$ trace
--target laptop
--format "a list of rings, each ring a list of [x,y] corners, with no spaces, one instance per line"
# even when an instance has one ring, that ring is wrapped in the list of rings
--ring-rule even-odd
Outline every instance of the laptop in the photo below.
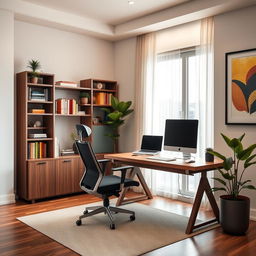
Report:
[[[163,136],[144,135],[143,135],[141,146],[141,149],[132,153],[135,155],[153,155],[157,154],[161,151],[162,145]]]

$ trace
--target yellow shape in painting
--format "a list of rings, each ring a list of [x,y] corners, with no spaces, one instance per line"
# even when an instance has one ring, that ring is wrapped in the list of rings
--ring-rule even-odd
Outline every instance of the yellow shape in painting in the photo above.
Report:
[[[245,84],[246,84],[246,80],[247,72],[255,65],[256,61],[256,56],[252,56],[248,57],[234,58],[232,60],[232,80],[239,80]]]
[[[256,102],[256,90],[252,92],[249,97],[248,102],[249,110],[251,107],[251,106],[254,102],[255,100]]]

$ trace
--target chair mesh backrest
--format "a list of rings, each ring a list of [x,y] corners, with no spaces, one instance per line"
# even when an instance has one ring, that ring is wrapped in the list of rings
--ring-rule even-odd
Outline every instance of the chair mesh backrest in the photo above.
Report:
[[[89,142],[77,142],[76,143],[79,153],[86,168],[86,172],[81,182],[81,186],[83,186],[88,189],[93,190],[100,176],[101,171],[102,172],[100,167],[96,159],[95,155]]]

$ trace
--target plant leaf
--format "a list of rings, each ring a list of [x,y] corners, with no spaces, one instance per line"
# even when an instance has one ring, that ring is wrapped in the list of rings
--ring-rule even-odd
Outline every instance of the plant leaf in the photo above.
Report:
[[[229,170],[232,168],[233,164],[233,158],[231,157],[227,158],[226,158],[223,163],[223,168],[228,171]]]
[[[243,150],[237,154],[237,158],[240,160],[245,160],[250,157],[251,154],[256,147],[256,144],[252,144],[252,145],[247,148],[248,149]]]
[[[240,141],[240,143],[243,139],[245,135],[245,133],[237,139],[241,140]]]
[[[127,116],[128,115],[134,111],[135,110],[131,109],[126,111],[123,113],[123,116]]]
[[[226,182],[219,178],[211,178],[219,182],[225,186],[226,186]]]
[[[247,181],[239,182],[237,183],[241,186],[242,186],[249,182],[253,181],[251,180],[245,180]]]
[[[225,173],[220,170],[219,168],[218,170],[221,174],[223,178],[229,180],[233,180],[234,179],[234,175],[230,175],[229,173]]]
[[[256,164],[256,161],[253,162],[245,163],[244,164],[244,168],[247,168],[252,165]]]
[[[116,112],[109,113],[108,116],[111,120],[116,121],[122,116],[122,113],[118,111],[114,111]]]
[[[213,188],[212,189],[213,192],[218,191],[226,191],[226,192],[228,191],[224,188],[215,187]]]
[[[101,108],[101,110],[106,112],[109,113],[112,111],[108,108]]]
[[[241,188],[243,189],[247,189],[256,190],[256,187],[252,185],[246,185]]]
[[[221,159],[224,160],[226,159],[226,157],[217,152],[212,150],[208,150],[207,152],[211,154],[216,156]]]
[[[118,108],[119,100],[115,97],[112,95],[111,98],[111,105],[114,110],[118,110]]]
[[[231,139],[229,138],[225,135],[221,133],[221,135],[229,147],[231,147],[230,144]]]

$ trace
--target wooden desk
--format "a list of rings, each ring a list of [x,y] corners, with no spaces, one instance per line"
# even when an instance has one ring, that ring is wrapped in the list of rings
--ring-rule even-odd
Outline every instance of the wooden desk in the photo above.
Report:
[[[188,175],[193,175],[196,173],[201,173],[201,176],[193,206],[188,223],[186,230],[186,234],[192,233],[194,229],[216,222],[219,222],[219,210],[217,204],[210,187],[209,182],[207,178],[207,171],[209,171],[222,167],[222,161],[216,159],[213,163],[202,161],[204,160],[198,160],[194,163],[187,164],[180,160],[168,162],[159,161],[147,159],[148,156],[144,155],[137,156],[133,156],[132,153],[119,153],[115,154],[107,154],[103,157],[126,164],[135,166],[135,167],[128,177],[132,179],[137,176],[142,186],[146,196],[135,197],[137,198],[124,199],[127,188],[123,189],[117,202],[117,205],[121,205],[122,203],[135,201],[147,199],[153,199],[152,195],[146,183],[139,167],[176,173]],[[211,206],[213,210],[215,217],[214,219],[195,225],[196,220],[197,216],[204,192],[205,192],[209,200]]]

